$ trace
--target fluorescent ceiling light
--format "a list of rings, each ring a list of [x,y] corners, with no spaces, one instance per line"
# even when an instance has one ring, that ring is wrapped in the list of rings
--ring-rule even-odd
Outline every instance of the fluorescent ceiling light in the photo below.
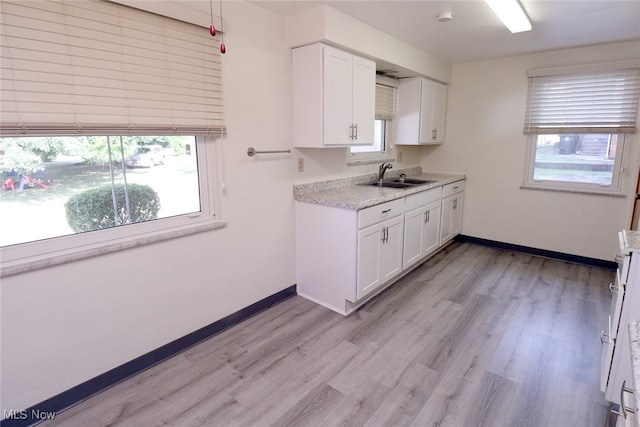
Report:
[[[527,15],[518,0],[485,0],[485,1],[504,24],[512,33],[527,31],[532,29],[531,23]]]

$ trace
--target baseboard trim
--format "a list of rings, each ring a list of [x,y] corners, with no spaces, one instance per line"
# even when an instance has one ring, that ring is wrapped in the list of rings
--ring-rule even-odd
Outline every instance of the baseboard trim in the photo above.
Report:
[[[616,261],[610,261],[587,257],[536,248],[508,243],[486,239],[464,235],[458,235],[454,240],[461,242],[466,242],[502,249],[553,259],[574,263],[613,270],[615,271],[617,267]]]
[[[295,284],[227,316],[213,323],[175,340],[154,350],[48,399],[22,411],[17,411],[13,414],[13,418],[6,418],[0,421],[0,427],[17,427],[30,426],[44,421],[37,416],[45,416],[59,413],[117,384],[178,354],[267,309],[297,294]]]

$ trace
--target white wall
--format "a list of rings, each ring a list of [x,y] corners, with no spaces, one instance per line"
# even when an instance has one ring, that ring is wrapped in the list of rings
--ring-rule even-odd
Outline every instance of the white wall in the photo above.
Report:
[[[294,216],[292,186],[295,170],[292,155],[248,158],[246,148],[271,149],[291,147],[290,54],[285,39],[283,18],[248,2],[225,2],[224,15],[234,26],[224,37],[228,52],[222,57],[225,111],[228,137],[223,146],[227,191],[220,196],[222,219],[229,221],[226,228],[5,278],[1,285],[1,410],[19,410],[39,402],[217,320],[257,301],[295,284]]]
[[[325,5],[322,5],[303,11],[291,16],[287,21],[287,29],[289,44],[292,48],[318,42],[326,42],[352,51],[375,60],[380,64],[379,69],[391,66],[405,75],[422,75],[446,83],[450,82],[451,74],[451,65],[417,48],[386,34],[383,29],[377,29],[367,25],[337,10]]]
[[[421,164],[424,170],[466,173],[467,178],[462,234],[466,235],[600,259],[612,260],[617,250],[617,231],[629,227],[639,161],[640,139],[636,133],[628,141],[623,178],[624,198],[521,189],[527,137],[522,132],[527,89],[526,69],[631,59],[640,58],[640,42],[573,49],[454,65],[452,80],[449,91],[446,130],[447,134],[446,143],[439,147],[424,149]]]

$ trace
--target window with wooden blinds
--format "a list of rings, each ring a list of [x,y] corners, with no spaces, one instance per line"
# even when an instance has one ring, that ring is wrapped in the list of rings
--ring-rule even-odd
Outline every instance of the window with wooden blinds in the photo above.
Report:
[[[396,89],[392,87],[378,83],[376,85],[375,104],[375,119],[380,120],[391,120],[395,118],[395,93]]]
[[[0,136],[106,135],[212,135],[224,133],[220,53],[217,48],[220,42],[212,38],[206,28],[113,3],[93,0],[70,1],[60,0],[4,1],[0,2],[0,71],[2,75],[0,91]]]
[[[524,134],[597,133],[635,133],[640,95],[640,68],[627,68],[625,69],[607,70],[570,74],[534,75],[529,77],[528,95],[524,127]]]

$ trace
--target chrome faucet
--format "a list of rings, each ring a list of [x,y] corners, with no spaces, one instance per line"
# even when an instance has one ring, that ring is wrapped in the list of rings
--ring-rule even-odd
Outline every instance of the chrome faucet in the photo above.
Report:
[[[378,181],[381,182],[383,181],[384,177],[384,175],[387,169],[391,169],[393,167],[391,163],[390,162],[386,162],[382,164],[381,164],[379,168],[379,172]]]

